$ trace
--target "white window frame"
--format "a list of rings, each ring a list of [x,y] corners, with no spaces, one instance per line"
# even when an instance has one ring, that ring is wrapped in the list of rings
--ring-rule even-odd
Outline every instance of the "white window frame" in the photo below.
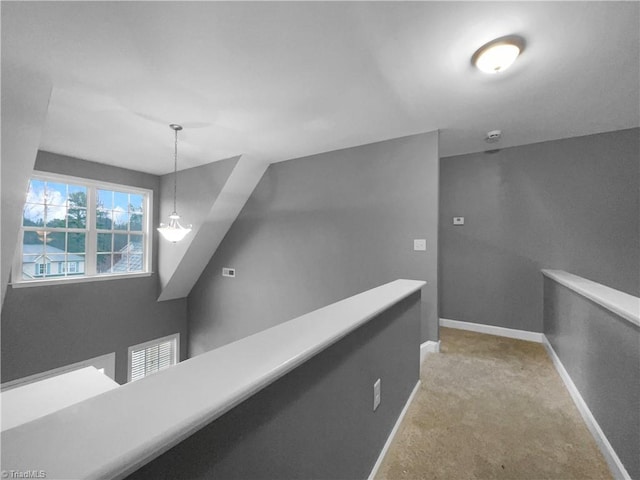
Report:
[[[128,349],[127,376],[127,382],[132,382],[132,366],[133,352],[137,351],[168,342],[172,341],[174,342],[173,355],[171,366],[180,362],[180,336],[179,332],[174,334],[170,335],[131,346]],[[152,375],[158,372],[153,372],[149,374]]]
[[[78,275],[47,278],[35,280],[26,280],[22,278],[22,250],[24,231],[21,220],[20,236],[18,242],[12,268],[11,283],[12,287],[23,287],[88,282],[106,280],[118,278],[131,278],[151,275],[152,244],[154,232],[152,228],[153,208],[153,191],[149,189],[122,184],[99,181],[66,175],[50,173],[35,172],[31,175],[30,180],[48,181],[87,186],[87,219],[85,258],[85,266],[84,275]],[[139,272],[97,273],[96,269],[97,261],[97,238],[98,230],[95,225],[95,212],[97,208],[97,189],[122,191],[143,195],[146,200],[142,220],[142,233],[144,247],[143,262],[143,270]],[[26,203],[26,191],[22,204],[23,208]],[[68,229],[62,229],[58,231],[68,231]]]

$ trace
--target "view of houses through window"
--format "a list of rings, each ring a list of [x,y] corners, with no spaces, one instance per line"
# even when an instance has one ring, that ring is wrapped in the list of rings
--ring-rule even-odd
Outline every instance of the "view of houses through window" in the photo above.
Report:
[[[142,224],[144,199],[143,195],[124,192],[98,189],[96,225],[97,231],[97,273],[115,273],[138,272],[143,271],[143,222]]]
[[[148,237],[147,217],[149,208],[149,192],[142,190],[68,179],[56,176],[56,178],[36,177],[31,179],[23,212],[20,266],[21,278],[13,280],[20,281],[112,274],[140,273],[147,271]]]

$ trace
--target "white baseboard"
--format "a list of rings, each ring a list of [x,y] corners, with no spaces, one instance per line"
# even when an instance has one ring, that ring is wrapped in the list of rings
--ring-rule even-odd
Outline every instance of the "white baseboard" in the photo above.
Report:
[[[439,353],[440,349],[440,341],[427,341],[422,343],[420,347],[420,366],[423,363],[428,353]]]
[[[437,341],[430,341],[424,342],[421,346],[421,350],[425,350],[426,353],[439,353],[440,349],[440,342],[439,340]]]
[[[445,327],[464,330],[493,335],[540,343],[543,343],[544,333],[527,331],[489,325],[440,318],[439,322],[441,327]]]
[[[424,362],[428,353],[439,353],[440,349],[440,341],[427,341],[422,343],[420,347],[420,374],[422,374],[422,370]]]
[[[427,341],[422,343],[420,347],[420,375],[422,375],[422,370],[424,362],[428,353],[439,353],[440,349],[440,341]]]
[[[547,338],[543,334],[543,343],[557,371],[564,383],[574,402],[607,462],[614,478],[618,480],[631,480],[631,478],[591,412],[576,386],[551,345]]]
[[[421,383],[419,379],[415,386],[389,435],[367,480],[373,480],[376,475],[393,440],[398,430],[407,411],[419,389]]]

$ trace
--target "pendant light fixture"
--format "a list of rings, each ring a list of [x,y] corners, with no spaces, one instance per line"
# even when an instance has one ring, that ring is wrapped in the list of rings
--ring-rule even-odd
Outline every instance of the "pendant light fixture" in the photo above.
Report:
[[[180,216],[177,213],[176,205],[177,191],[177,159],[178,131],[182,130],[182,126],[175,124],[169,124],[170,128],[174,130],[175,137],[174,144],[174,180],[173,203],[173,211],[169,218],[170,219],[169,224],[161,223],[159,228],[156,228],[166,240],[175,243],[182,240],[191,230],[191,225],[184,227],[179,223]]]

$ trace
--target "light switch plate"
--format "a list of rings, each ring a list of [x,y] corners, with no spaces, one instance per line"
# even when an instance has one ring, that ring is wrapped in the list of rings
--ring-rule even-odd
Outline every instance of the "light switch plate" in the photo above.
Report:
[[[224,267],[222,269],[222,276],[229,277],[235,277],[235,274],[236,272],[234,268],[230,268]]]
[[[464,225],[465,220],[464,217],[453,217],[453,225]]]
[[[414,251],[426,251],[426,239],[414,239]]]

